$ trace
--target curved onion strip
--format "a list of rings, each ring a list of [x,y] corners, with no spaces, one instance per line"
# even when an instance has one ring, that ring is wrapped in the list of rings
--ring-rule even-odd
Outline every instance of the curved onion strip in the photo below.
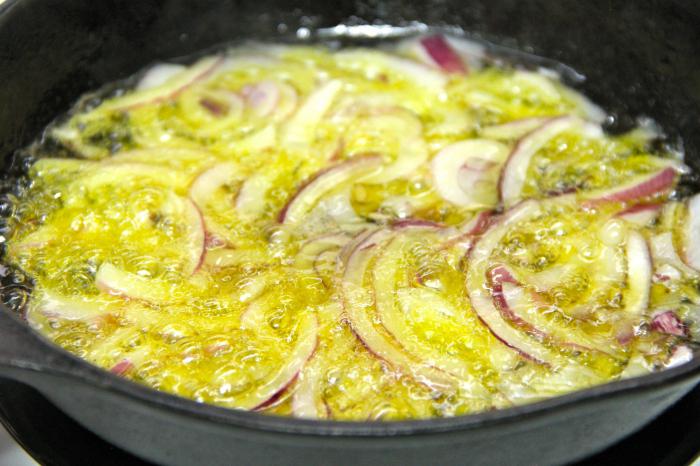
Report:
[[[372,271],[372,282],[375,294],[375,304],[377,313],[383,326],[394,339],[400,344],[403,349],[414,357],[457,378],[462,383],[466,382],[474,389],[484,394],[485,390],[471,374],[469,365],[462,359],[458,357],[451,357],[416,339],[414,334],[407,322],[407,317],[399,307],[396,299],[398,291],[409,290],[397,288],[396,278],[401,267],[400,255],[409,241],[403,236],[397,236],[391,240],[379,254]],[[438,313],[437,309],[433,309],[437,318]],[[437,298],[434,305],[438,306]]]
[[[678,172],[676,166],[668,166],[649,175],[642,176],[614,188],[605,190],[601,190],[585,193],[584,196],[587,205],[593,205],[603,202],[628,202],[665,192],[674,187]]]
[[[621,218],[628,222],[640,227],[648,225],[657,219],[660,213],[662,205],[660,204],[637,204],[639,205],[632,206],[616,214],[616,217]]]
[[[684,239],[685,240],[684,253],[685,258],[688,265],[697,271],[700,271],[700,195],[695,195],[687,202],[688,214],[687,219],[685,224]]]
[[[64,296],[46,289],[36,290],[27,314],[27,319],[31,324],[33,321],[33,314],[39,312],[48,317],[55,317],[67,320],[78,320],[87,321],[104,315],[109,312],[104,305],[74,297]]]
[[[254,410],[263,408],[291,385],[315,351],[317,346],[318,324],[316,316],[312,314],[303,314],[300,318],[298,326],[296,343],[285,363],[280,367],[272,378],[261,386],[242,397],[235,400],[236,407],[246,409]]]
[[[540,203],[532,201],[525,201],[509,211],[496,223],[492,225],[474,246],[469,254],[469,262],[466,280],[467,291],[473,307],[478,317],[497,339],[526,358],[542,364],[551,364],[558,359],[558,355],[547,347],[518,331],[503,319],[502,315],[496,307],[487,286],[487,276],[490,266],[490,258],[493,251],[512,226],[522,221],[537,216],[541,211]]]
[[[519,139],[539,127],[547,121],[550,120],[550,117],[529,117],[496,125],[488,126],[483,128],[480,133],[481,136],[488,139],[505,140]]]
[[[279,213],[278,222],[288,224],[299,222],[318,202],[325,194],[336,189],[342,184],[363,178],[370,172],[380,166],[382,159],[378,156],[367,156],[354,158],[320,171],[309,181],[289,200],[287,204]]]
[[[632,325],[636,324],[641,316],[646,312],[649,304],[650,290],[652,283],[652,267],[651,256],[648,245],[645,238],[639,233],[635,231],[631,231],[628,236],[625,247],[625,252],[627,264],[627,288],[624,293],[623,297],[624,305],[624,312],[631,321],[627,322]],[[624,341],[627,338],[623,335],[620,339]],[[624,333],[631,331],[627,329],[622,332]]]
[[[391,233],[385,230],[379,230],[358,244],[350,255],[342,281],[342,290],[344,307],[349,323],[357,336],[369,350],[378,357],[405,374],[411,375],[418,381],[432,387],[439,388],[447,388],[453,386],[455,382],[451,376],[435,368],[418,361],[411,357],[395,342],[377,330],[368,314],[374,306],[374,298],[372,293],[364,284],[365,275],[369,264],[375,255],[378,243],[389,237]]]
[[[189,197],[198,205],[200,209],[205,210],[207,205],[215,191],[235,179],[236,175],[240,175],[240,167],[235,162],[218,163],[207,169],[194,179],[189,189]]]
[[[295,268],[302,270],[313,270],[315,262],[320,255],[328,251],[339,250],[351,240],[351,236],[340,233],[338,234],[329,234],[320,236],[307,241],[301,246],[295,257],[294,264]]]
[[[688,335],[688,330],[676,313],[670,310],[668,311],[658,312],[653,315],[651,321],[651,327],[653,330],[675,336],[684,337]]]
[[[125,110],[149,103],[154,103],[166,100],[172,98],[189,86],[203,79],[211,74],[223,61],[222,57],[215,56],[205,58],[194,64],[183,71],[167,79],[162,85],[155,87],[129,93],[123,97],[110,100],[104,103],[100,108],[108,111]]]
[[[398,152],[394,161],[388,165],[383,166],[381,170],[366,177],[362,182],[371,183],[385,183],[412,174],[428,160],[429,152],[425,140],[421,137],[422,131],[422,126],[420,122],[414,115],[403,113],[403,116],[389,114],[372,117],[372,124],[374,131],[389,134],[398,129],[402,132],[398,134],[399,142]]]
[[[108,294],[129,299],[133,299],[162,304],[172,301],[171,286],[161,281],[145,278],[138,275],[121,270],[109,263],[104,262],[99,268],[95,277],[95,285],[102,291]]]
[[[671,232],[665,232],[654,236],[650,240],[649,244],[655,267],[657,268],[663,265],[668,265],[678,270],[688,277],[697,277],[699,272],[687,266],[682,260],[678,254],[674,245],[673,236]]]
[[[241,187],[236,197],[235,203],[236,209],[238,214],[245,217],[257,217],[264,213],[267,206],[267,193],[273,186],[273,180],[268,176],[264,174],[257,174],[247,178]]]
[[[461,58],[452,47],[450,43],[441,35],[433,35],[421,38],[420,43],[428,56],[434,64],[444,72],[449,73],[467,74],[468,70]]]
[[[322,419],[328,417],[328,411],[326,407],[322,408],[320,407],[323,403],[321,390],[322,372],[316,368],[314,363],[316,358],[314,358],[306,366],[299,376],[296,388],[292,397],[292,411],[296,417],[310,419]]]
[[[548,339],[560,346],[589,351],[597,351],[611,355],[619,353],[619,349],[609,342],[588,334],[576,328],[568,328],[564,329],[550,322],[542,313],[543,304],[539,303],[536,293],[530,293],[505,265],[497,265],[489,271],[489,275],[494,303],[501,313],[512,322],[523,330],[539,339]]]
[[[183,72],[187,69],[184,65],[167,63],[160,63],[151,67],[141,78],[136,86],[136,90],[141,91],[152,88],[156,88],[164,84],[172,78]]]
[[[333,80],[326,83],[311,94],[287,123],[285,129],[283,139],[284,144],[289,146],[304,147],[313,142],[316,128],[330,108],[334,100],[341,90],[343,85],[341,81],[337,80]]]
[[[361,68],[369,70],[368,74],[376,76],[384,71],[390,73],[398,78],[407,80],[431,92],[440,92],[448,81],[447,77],[443,74],[422,63],[381,52],[375,51],[348,50],[335,53],[337,63],[350,68],[358,68],[357,64],[362,64]]]
[[[184,216],[185,224],[187,229],[186,238],[187,245],[186,250],[187,262],[182,272],[186,275],[190,275],[198,271],[203,263],[205,254],[206,242],[206,233],[204,219],[200,210],[190,198],[184,199]]]
[[[431,169],[434,185],[439,194],[445,199],[460,206],[468,208],[481,208],[495,206],[498,202],[498,194],[497,185],[500,168],[507,156],[507,150],[505,146],[497,142],[483,139],[471,139],[452,144],[442,149],[433,159],[431,163]]]
[[[521,194],[524,187],[530,162],[534,155],[548,142],[559,134],[571,129],[580,124],[580,120],[570,116],[562,116],[549,119],[540,126],[519,140],[511,152],[503,168],[499,181],[500,198],[505,207],[511,207],[521,199]]]

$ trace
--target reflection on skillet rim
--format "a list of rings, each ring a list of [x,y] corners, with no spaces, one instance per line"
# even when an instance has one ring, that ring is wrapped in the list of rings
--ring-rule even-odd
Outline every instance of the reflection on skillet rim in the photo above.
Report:
[[[28,326],[2,304],[0,310],[15,321],[16,330],[23,332],[19,337],[28,344],[36,345],[41,352],[46,351],[76,367],[65,370],[52,365],[54,357],[49,358],[48,363],[23,361],[12,358],[8,365],[19,369],[39,372],[60,377],[73,377],[78,381],[118,396],[123,396],[180,414],[231,425],[271,432],[325,436],[387,437],[422,434],[433,434],[478,428],[495,427],[524,419],[545,416],[551,412],[605,397],[612,398],[652,389],[656,387],[690,382],[694,378],[700,378],[700,351],[695,349],[693,359],[682,365],[641,376],[607,383],[567,394],[524,405],[456,417],[400,421],[351,421],[311,420],[219,407],[158,391],[120,377],[87,362],[47,340]]]

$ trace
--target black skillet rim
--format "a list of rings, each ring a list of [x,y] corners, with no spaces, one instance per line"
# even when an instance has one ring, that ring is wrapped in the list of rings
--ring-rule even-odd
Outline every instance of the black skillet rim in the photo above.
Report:
[[[193,400],[158,391],[117,376],[70,353],[41,336],[4,306],[0,304],[0,312],[4,312],[24,327],[22,339],[32,339],[46,351],[49,361],[51,353],[56,357],[69,360],[81,373],[77,374],[53,367],[43,367],[34,363],[15,360],[10,363],[11,367],[62,377],[69,377],[100,390],[127,397],[139,402],[174,411],[178,414],[195,417],[204,420],[268,432],[325,437],[348,437],[387,438],[410,435],[429,435],[498,426],[547,415],[551,412],[604,398],[613,398],[666,386],[680,385],[693,379],[700,379],[700,351],[695,349],[692,360],[679,366],[638,377],[611,382],[529,404],[455,417],[397,421],[347,421],[315,420],[278,416],[199,403]],[[21,0],[6,0],[4,4],[0,4],[0,17],[11,10]]]

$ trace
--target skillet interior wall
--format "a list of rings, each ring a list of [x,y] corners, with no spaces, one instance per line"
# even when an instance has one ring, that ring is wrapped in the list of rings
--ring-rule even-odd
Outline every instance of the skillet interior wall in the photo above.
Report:
[[[700,39],[700,7],[692,2],[675,1],[551,0],[485,0],[481,1],[447,0],[414,1],[382,0],[326,2],[305,0],[293,3],[271,0],[160,0],[87,2],[79,0],[7,0],[0,17],[0,165],[5,182],[0,191],[5,193],[13,180],[27,168],[12,162],[15,150],[28,145],[55,116],[66,111],[80,95],[107,82],[126,77],[155,60],[187,55],[225,42],[248,39],[275,40],[293,38],[298,27],[321,28],[340,24],[380,23],[398,25],[419,21],[430,25],[458,25],[471,34],[500,44],[520,48],[566,63],[589,78],[580,86],[588,95],[618,116],[615,126],[620,130],[633,124],[632,116],[650,115],[668,131],[672,141],[683,139],[689,164],[700,171],[700,55],[695,52]],[[698,178],[686,180],[698,189]]]

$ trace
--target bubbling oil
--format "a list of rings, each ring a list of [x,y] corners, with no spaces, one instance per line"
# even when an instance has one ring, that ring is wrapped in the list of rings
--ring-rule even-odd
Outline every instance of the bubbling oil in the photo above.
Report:
[[[417,37],[369,48],[249,44],[183,65],[157,65],[80,101],[70,113],[52,125],[21,161],[23,177],[0,206],[4,221],[3,302],[25,315],[31,326],[65,349],[113,373],[158,390],[226,407],[321,419],[380,420],[453,416],[529,402],[668,366],[676,349],[697,337],[698,275],[685,271],[666,282],[646,283],[644,308],[633,310],[625,235],[640,234],[647,242],[667,233],[679,244],[685,207],[670,187],[636,199],[587,204],[590,194],[653,175],[665,167],[682,167],[677,154],[653,144],[659,135],[638,131],[612,137],[600,130],[601,111],[550,73],[533,71],[494,56],[491,48],[457,38],[441,39],[458,72],[448,68]],[[536,122],[542,125],[563,114],[583,123],[543,141],[525,168],[521,199],[541,204],[541,213],[511,226],[484,258],[476,256],[482,236],[490,235],[510,212],[501,202],[474,204],[455,202],[438,185],[453,183],[460,190],[499,190],[495,176],[508,162],[480,159],[479,170],[498,170],[468,187],[435,177],[437,161],[456,143],[477,140],[512,153],[530,133],[516,128]],[[680,212],[670,221],[666,213],[641,225],[614,218],[640,201]],[[507,284],[479,276],[480,286],[470,290],[466,276],[483,259],[515,275]],[[484,291],[492,298],[498,324],[514,333],[515,342],[505,339],[483,313],[485,306],[473,298]],[[653,317],[670,305],[685,333],[659,332]],[[552,359],[542,362],[522,348],[534,347]],[[505,309],[497,295],[508,292]],[[491,219],[475,228],[482,215]]]

